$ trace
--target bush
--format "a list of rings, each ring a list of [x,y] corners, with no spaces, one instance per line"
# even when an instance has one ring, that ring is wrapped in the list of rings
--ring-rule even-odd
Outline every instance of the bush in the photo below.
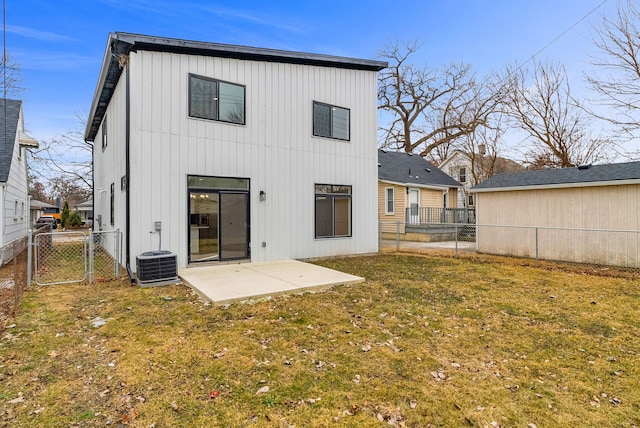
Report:
[[[67,219],[67,224],[72,227],[80,227],[82,224],[82,220],[79,213],[74,211],[70,213]]]

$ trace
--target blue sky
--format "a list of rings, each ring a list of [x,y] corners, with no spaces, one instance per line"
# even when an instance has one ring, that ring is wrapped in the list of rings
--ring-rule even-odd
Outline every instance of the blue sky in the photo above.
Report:
[[[572,89],[580,90],[583,84],[582,73],[590,68],[588,53],[595,52],[591,40],[594,25],[599,23],[603,14],[613,17],[617,6],[616,0],[406,0],[402,2],[370,0],[366,1],[241,1],[89,0],[81,1],[59,0],[6,0],[6,50],[22,68],[23,104],[26,128],[37,140],[48,140],[69,130],[81,128],[76,115],[86,116],[90,106],[109,32],[119,31],[178,38],[374,59],[385,41],[419,39],[423,45],[414,61],[435,66],[456,62],[468,62],[481,74],[501,68],[516,61],[524,62],[573,25],[579,23],[542,52],[539,57],[564,61],[572,81]],[[580,19],[596,8],[585,20]]]

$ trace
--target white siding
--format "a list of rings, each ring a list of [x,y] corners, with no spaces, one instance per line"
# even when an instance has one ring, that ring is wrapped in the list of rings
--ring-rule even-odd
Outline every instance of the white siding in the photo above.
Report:
[[[308,258],[372,252],[377,251],[377,220],[376,73],[323,67],[139,51],[130,55],[131,156],[130,160],[131,220],[131,265],[140,253],[158,248],[158,234],[150,234],[154,221],[162,221],[162,247],[178,254],[180,267],[187,264],[187,174],[250,178],[251,260],[258,261],[291,258]],[[124,231],[124,198],[120,190],[120,176],[124,174],[124,72],[108,109],[109,147],[101,153],[101,129],[96,136],[96,214],[102,213],[103,223],[108,224],[109,183],[116,181],[116,226]],[[246,85],[246,125],[238,125],[188,118],[188,77],[191,73]],[[316,183],[352,185],[352,238],[314,239],[314,187]],[[312,104],[314,100],[350,109],[351,141],[312,137]],[[267,201],[259,201],[260,190],[267,192]],[[98,187],[106,189],[105,197],[98,197]]]
[[[104,120],[99,129],[94,143],[94,230],[112,230],[119,229],[124,232],[126,231],[126,219],[125,215],[126,193],[121,190],[121,177],[125,175],[126,168],[125,157],[125,124],[126,120],[125,109],[125,78],[124,73],[117,86],[106,113],[107,135],[107,146],[103,149],[102,140]],[[111,183],[114,183],[114,225],[110,225],[110,191]],[[100,225],[97,218],[101,218]]]
[[[0,245],[2,245],[19,238],[25,235],[29,222],[28,203],[27,173],[25,149],[21,148],[17,137],[24,128],[23,121],[22,108],[20,112],[15,140],[11,165],[6,185],[2,189],[3,204],[2,205],[2,233],[0,237]]]

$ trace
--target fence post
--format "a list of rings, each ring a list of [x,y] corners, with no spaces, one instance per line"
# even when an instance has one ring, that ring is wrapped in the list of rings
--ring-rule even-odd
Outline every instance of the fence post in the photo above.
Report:
[[[539,253],[539,247],[538,232],[538,228],[536,225],[535,230],[535,266],[538,267],[539,267],[539,257],[538,259]]]
[[[458,226],[457,224],[453,227],[455,227],[455,252],[454,257],[457,258],[458,256]]]
[[[399,234],[400,227],[400,223],[398,220],[396,223],[396,249],[397,251],[400,249],[399,238],[400,232]]]
[[[89,265],[88,271],[89,269],[88,276],[89,284],[93,284],[94,278],[94,237],[93,230],[89,230],[89,260],[88,267]]]
[[[120,232],[120,228],[115,230],[113,238],[114,242],[114,274],[115,278],[119,278],[119,274],[118,269],[119,264],[118,259],[119,259],[118,246],[118,237]]]
[[[32,247],[33,233],[32,229],[28,229],[27,255],[27,286],[31,287],[32,281],[32,258],[33,254]]]
[[[378,223],[378,252],[381,252],[382,250],[382,223],[380,220]]]

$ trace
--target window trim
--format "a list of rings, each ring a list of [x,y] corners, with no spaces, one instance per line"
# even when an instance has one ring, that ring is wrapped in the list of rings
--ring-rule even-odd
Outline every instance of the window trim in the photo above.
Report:
[[[394,215],[395,213],[395,191],[394,187],[386,187],[384,191],[385,193],[385,215]],[[389,210],[389,201],[391,201],[392,210]],[[389,190],[391,190],[391,199],[389,199]]]
[[[351,135],[351,116],[350,109],[345,107],[338,106],[314,100],[312,110],[312,133],[314,137],[324,138],[328,138],[343,141],[351,141],[350,137]],[[337,137],[333,135],[333,114],[330,115],[330,124],[331,136],[322,135],[318,134],[316,130],[315,123],[315,110],[316,105],[320,105],[325,106],[330,108],[330,112],[334,109],[339,109],[344,110],[348,112],[348,119],[347,138],[343,138]]]
[[[188,116],[192,118],[239,125],[246,125],[247,97],[246,85],[200,75],[193,73],[188,73]],[[218,99],[216,108],[217,118],[205,117],[192,114],[192,80],[193,78],[216,83],[218,96],[219,99],[220,89],[220,83],[223,83],[243,88],[243,101],[242,122],[231,121],[220,119],[220,104]]]
[[[320,183],[314,183],[314,239],[326,239],[347,238],[351,238],[353,235],[353,186],[349,185],[344,185]],[[318,235],[317,224],[317,201],[318,196],[322,196],[331,198],[332,234],[327,236],[323,235]],[[335,198],[342,199],[349,199],[349,222],[348,227],[349,231],[349,235],[335,235]],[[318,193],[317,188],[319,186],[346,187],[349,189],[349,193],[339,193],[335,192],[327,193]]]

